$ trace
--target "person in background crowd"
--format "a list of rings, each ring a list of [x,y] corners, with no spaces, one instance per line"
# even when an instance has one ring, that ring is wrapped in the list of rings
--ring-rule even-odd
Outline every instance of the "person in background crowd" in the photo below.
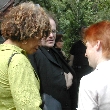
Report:
[[[55,49],[56,49],[63,59],[64,59],[68,62],[67,58],[66,57],[65,53],[62,49],[64,44],[63,39],[63,35],[61,34],[56,34],[55,44],[54,45]]]
[[[26,2],[16,6],[12,7],[8,13],[5,16],[1,24],[1,32],[5,39],[6,39],[4,43],[0,45],[0,110],[41,110],[40,106],[42,101],[40,95],[39,91],[40,87],[39,82],[40,84],[38,76],[36,79],[35,75],[36,75],[34,70],[27,56],[27,54],[31,54],[35,52],[38,48],[39,43],[40,45],[41,39],[43,36],[47,37],[50,32],[50,26],[49,19],[47,15],[43,9],[41,7],[37,6],[32,2]]]
[[[50,35],[46,38],[47,37],[42,38],[41,43],[41,45],[36,53],[32,56],[34,56],[35,71],[36,70],[38,75],[39,75],[41,87],[41,94],[43,102],[43,110],[75,110],[77,105],[77,95],[75,74],[73,69],[71,69],[71,68],[68,64],[59,54],[53,46],[54,46],[56,37],[56,20],[54,19],[55,17],[49,13],[48,14],[51,26],[51,30]],[[74,80],[73,78],[74,76]],[[31,62],[32,64],[32,61]]]
[[[82,77],[80,83],[79,93],[78,110],[110,110],[110,21],[103,21],[96,23],[90,26],[85,30],[83,39],[87,48],[86,47],[86,51],[85,55],[88,59],[89,65],[94,68],[94,71],[87,75]]]
[[[78,85],[79,87],[80,80],[83,76],[91,72],[92,70],[92,69],[89,65],[87,58],[85,56],[86,47],[83,42],[82,39],[82,37],[84,29],[87,29],[84,27],[82,27],[78,30],[80,30],[79,34],[81,38],[79,39],[81,40],[79,40],[73,44],[70,50],[70,60],[69,65],[73,67],[76,73]]]

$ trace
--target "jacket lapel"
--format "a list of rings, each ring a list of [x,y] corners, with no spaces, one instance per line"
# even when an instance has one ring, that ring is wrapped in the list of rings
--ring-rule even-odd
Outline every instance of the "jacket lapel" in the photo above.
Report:
[[[61,67],[53,57],[52,57],[47,49],[43,47],[38,48],[42,51],[42,52],[47,58],[48,60],[57,65]]]

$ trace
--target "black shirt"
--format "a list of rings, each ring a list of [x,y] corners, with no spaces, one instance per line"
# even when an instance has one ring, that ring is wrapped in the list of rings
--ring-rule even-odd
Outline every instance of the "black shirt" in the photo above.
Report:
[[[78,66],[87,65],[88,65],[88,59],[85,57],[86,47],[82,42],[80,39],[79,41],[75,42],[72,46],[71,51],[70,49],[70,54],[74,55],[74,58],[73,65],[77,66],[76,65]]]

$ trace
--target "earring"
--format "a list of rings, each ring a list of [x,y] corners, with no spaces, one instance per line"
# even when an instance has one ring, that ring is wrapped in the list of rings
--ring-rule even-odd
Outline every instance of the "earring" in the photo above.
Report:
[[[22,42],[22,44],[27,44],[27,42]]]

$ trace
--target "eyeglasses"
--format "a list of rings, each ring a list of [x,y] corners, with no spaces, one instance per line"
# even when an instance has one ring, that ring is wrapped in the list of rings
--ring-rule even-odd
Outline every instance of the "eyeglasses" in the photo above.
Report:
[[[58,31],[54,29],[49,32],[55,34],[58,33],[56,32]]]
[[[45,31],[44,29],[42,37],[43,36],[44,37],[48,37],[50,33],[50,31],[49,30]]]
[[[53,30],[49,31],[50,30],[45,31],[44,29],[42,37],[43,36],[44,37],[48,37],[50,33],[55,34],[57,33],[57,30]]]

